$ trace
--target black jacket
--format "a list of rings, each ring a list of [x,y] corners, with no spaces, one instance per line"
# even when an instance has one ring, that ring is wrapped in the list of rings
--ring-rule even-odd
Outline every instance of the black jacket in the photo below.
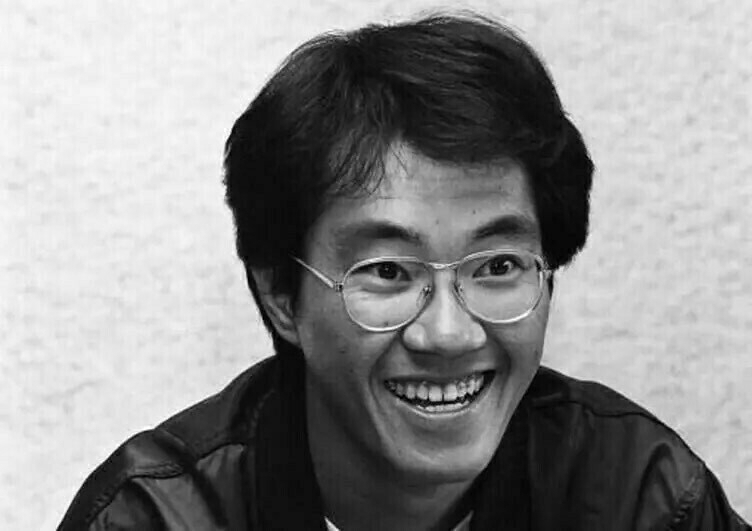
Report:
[[[752,529],[732,511],[716,478],[674,432],[644,410],[603,385],[577,381],[542,367],[516,412],[493,459],[472,489],[473,529],[596,530],[666,529],[679,530],[723,530]],[[324,529],[324,516],[308,450],[304,415],[302,362],[290,357],[272,357],[254,366],[218,394],[182,412],[155,429],[134,436],[111,455],[84,483],[59,527],[66,531],[91,529],[300,530]]]

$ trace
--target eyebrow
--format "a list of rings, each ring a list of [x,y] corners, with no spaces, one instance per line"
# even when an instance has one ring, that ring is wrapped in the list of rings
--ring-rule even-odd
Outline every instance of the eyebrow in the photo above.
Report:
[[[539,234],[538,224],[527,215],[516,214],[500,216],[492,220],[473,231],[472,237],[475,241],[494,236],[504,236],[522,239],[528,238],[529,239],[537,238]]]
[[[379,240],[398,240],[415,245],[422,245],[425,241],[419,232],[387,220],[365,220],[334,229],[334,239],[336,247],[342,251],[352,248],[357,242]],[[505,236],[517,239],[534,238],[538,237],[539,231],[537,223],[527,215],[511,214],[495,218],[474,230],[471,235],[472,240],[476,241],[495,236]]]
[[[401,240],[412,244],[419,245],[423,243],[423,239],[419,233],[413,230],[386,220],[366,220],[335,229],[334,234],[334,240],[338,248],[343,249],[350,247],[358,241],[371,240]]]

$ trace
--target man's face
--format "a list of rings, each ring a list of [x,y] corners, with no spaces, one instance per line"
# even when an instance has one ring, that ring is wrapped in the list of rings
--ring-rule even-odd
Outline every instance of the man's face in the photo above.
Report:
[[[439,272],[431,300],[416,319],[398,331],[377,333],[365,331],[348,318],[341,296],[311,275],[304,272],[295,321],[306,364],[306,388],[310,437],[323,441],[332,451],[359,458],[384,474],[398,474],[404,481],[441,482],[472,480],[487,465],[499,443],[513,413],[539,365],[550,302],[547,289],[533,314],[515,324],[491,325],[469,315],[454,296],[451,271]],[[388,159],[386,176],[376,193],[368,198],[335,200],[310,231],[305,261],[337,280],[357,261],[380,256],[414,256],[426,261],[451,262],[477,251],[511,247],[541,254],[540,234],[531,191],[523,168],[512,162],[472,168],[442,165],[404,148]],[[431,412],[394,394],[399,382],[403,396],[410,387],[451,395],[457,389],[477,387],[479,374],[484,374],[484,385],[467,405],[453,411]]]

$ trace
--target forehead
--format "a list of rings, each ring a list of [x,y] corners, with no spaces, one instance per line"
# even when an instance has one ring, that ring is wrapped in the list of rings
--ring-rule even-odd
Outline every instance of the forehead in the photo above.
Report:
[[[502,244],[504,237],[522,239],[525,247],[535,248],[540,240],[534,204],[526,173],[520,165],[509,159],[482,165],[453,165],[434,161],[403,147],[395,150],[385,160],[384,177],[375,191],[367,197],[334,199],[313,228],[308,242],[315,247],[324,247],[340,254],[344,251],[354,251],[373,242],[407,243],[420,247],[435,259],[454,259],[459,254],[477,249],[472,246],[492,246],[494,237]],[[394,248],[384,245],[384,251]]]
[[[385,161],[384,178],[371,199],[408,200],[450,200],[466,198],[471,202],[488,193],[496,197],[504,196],[513,199],[517,192],[518,185],[527,186],[527,180],[521,167],[510,159],[501,159],[492,163],[469,165],[449,164],[436,161],[423,156],[406,147],[398,147],[388,155]]]

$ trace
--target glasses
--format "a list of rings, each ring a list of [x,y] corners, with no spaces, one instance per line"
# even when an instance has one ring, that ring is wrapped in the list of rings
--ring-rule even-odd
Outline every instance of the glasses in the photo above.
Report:
[[[473,253],[457,261],[449,263],[426,262],[414,257],[391,256],[372,258],[355,263],[345,273],[341,281],[336,281],[297,257],[292,258],[326,285],[341,295],[347,312],[352,321],[367,331],[384,332],[396,330],[413,321],[427,305],[434,291],[436,271],[454,270],[453,291],[458,301],[467,312],[484,321],[495,324],[510,324],[522,320],[531,314],[541,300],[545,284],[551,273],[541,256],[524,250],[498,249]]]

